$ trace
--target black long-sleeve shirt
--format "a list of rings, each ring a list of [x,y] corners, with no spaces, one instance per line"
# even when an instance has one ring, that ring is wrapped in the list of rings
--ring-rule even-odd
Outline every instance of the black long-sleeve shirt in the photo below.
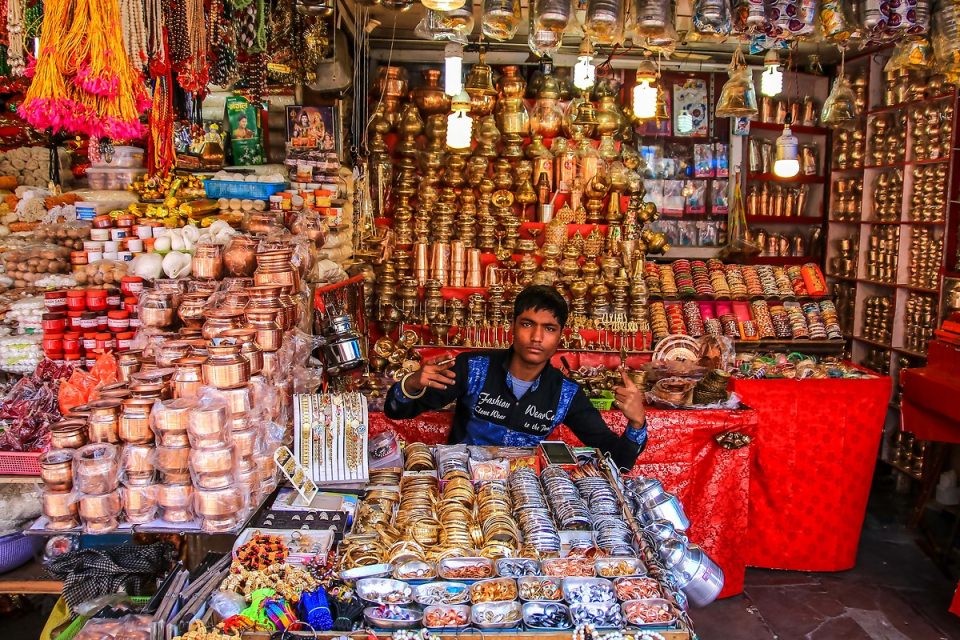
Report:
[[[412,418],[425,411],[438,410],[456,401],[450,442],[494,446],[535,446],[561,424],[566,424],[584,444],[610,453],[617,466],[631,468],[645,447],[647,438],[646,425],[637,428],[630,426],[621,437],[611,431],[578,384],[548,363],[530,389],[518,399],[514,394],[510,379],[509,365],[513,350],[505,350],[461,353],[452,367],[457,381],[443,390],[428,388],[422,397],[410,399],[403,395],[398,383],[391,388],[384,407],[385,414],[392,419]]]

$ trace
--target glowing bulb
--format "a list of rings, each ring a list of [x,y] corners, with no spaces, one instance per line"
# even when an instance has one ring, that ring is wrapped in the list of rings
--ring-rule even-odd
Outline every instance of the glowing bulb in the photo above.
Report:
[[[463,48],[460,43],[451,42],[446,45],[444,52],[445,58],[444,72],[445,88],[445,94],[451,96],[455,96],[459,94],[463,87],[462,72]]]
[[[473,120],[468,114],[470,107],[470,98],[463,89],[452,100],[452,111],[448,116],[447,125],[446,146],[452,149],[468,149],[471,145]]]
[[[783,74],[779,67],[779,59],[775,50],[770,49],[765,56],[764,61],[765,69],[761,75],[761,91],[762,95],[772,97],[781,93],[783,86]]]
[[[656,88],[652,86],[649,79],[643,79],[633,88],[633,111],[636,118],[641,120],[655,118],[657,111],[657,100],[658,92]]]
[[[586,90],[591,88],[595,83],[595,68],[592,63],[592,56],[580,56],[574,68],[573,83],[576,88],[580,90]]]
[[[788,122],[785,124],[782,135],[776,139],[776,154],[773,169],[774,175],[785,178],[790,178],[795,176],[799,173],[800,165],[798,157],[799,147],[797,138],[793,136]]]
[[[677,131],[681,134],[690,134],[694,129],[693,117],[685,108],[677,117]]]

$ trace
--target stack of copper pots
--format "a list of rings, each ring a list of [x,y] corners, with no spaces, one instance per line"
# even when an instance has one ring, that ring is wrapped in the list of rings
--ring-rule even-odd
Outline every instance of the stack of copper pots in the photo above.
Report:
[[[288,324],[292,327],[289,310],[294,307],[285,307],[281,300],[283,287],[275,284],[253,286],[248,290],[249,301],[245,311],[246,324],[255,331],[255,342],[262,352],[264,374],[269,375],[273,373],[275,364],[276,351],[281,347],[285,330]]]
[[[194,490],[190,473],[190,444],[188,432],[190,410],[197,406],[197,400],[193,398],[177,398],[162,401],[152,410],[151,421],[156,437],[156,449],[155,454],[156,468],[160,473],[162,481],[156,488],[156,501],[159,508],[161,517],[164,521],[178,523],[190,521],[193,517],[193,498]]]
[[[73,485],[78,494],[79,516],[87,533],[104,533],[116,529],[119,524],[121,511],[121,495],[119,489],[120,467],[120,449],[114,444],[102,442],[85,445],[73,454]]]
[[[47,528],[55,530],[60,530],[74,528],[79,523],[76,496],[72,491],[73,487],[73,476],[72,465],[75,452],[73,449],[52,449],[40,456],[40,473],[45,489],[42,500],[42,512],[48,521]]]
[[[249,489],[238,483],[239,468],[237,462],[237,451],[234,444],[230,408],[226,401],[212,394],[203,398],[188,414],[188,435],[191,447],[190,458],[190,467],[194,488],[194,510],[200,518],[203,530],[213,532],[230,530],[236,527],[244,516],[249,497]]]

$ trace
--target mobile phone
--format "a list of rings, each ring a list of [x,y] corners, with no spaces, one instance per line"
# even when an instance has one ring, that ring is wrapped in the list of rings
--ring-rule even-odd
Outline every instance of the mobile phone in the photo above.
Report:
[[[559,465],[569,465],[576,464],[576,458],[571,448],[565,442],[559,441],[541,441],[538,445],[542,452],[544,458],[548,464]]]

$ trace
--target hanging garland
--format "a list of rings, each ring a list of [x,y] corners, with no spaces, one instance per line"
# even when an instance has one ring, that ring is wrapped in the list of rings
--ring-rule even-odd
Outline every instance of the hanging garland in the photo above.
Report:
[[[147,45],[147,33],[145,21],[144,6],[141,0],[120,0],[121,23],[125,50],[129,59],[133,65],[142,70],[148,62]]]
[[[178,68],[178,82],[184,90],[201,96],[205,94],[208,81],[209,67],[207,59],[207,36],[203,0],[183,0],[186,31],[185,30],[187,56]]]
[[[9,0],[7,10],[7,23],[8,41],[7,62],[12,76],[23,76],[26,66],[25,39],[26,34],[25,13],[25,0]]]

